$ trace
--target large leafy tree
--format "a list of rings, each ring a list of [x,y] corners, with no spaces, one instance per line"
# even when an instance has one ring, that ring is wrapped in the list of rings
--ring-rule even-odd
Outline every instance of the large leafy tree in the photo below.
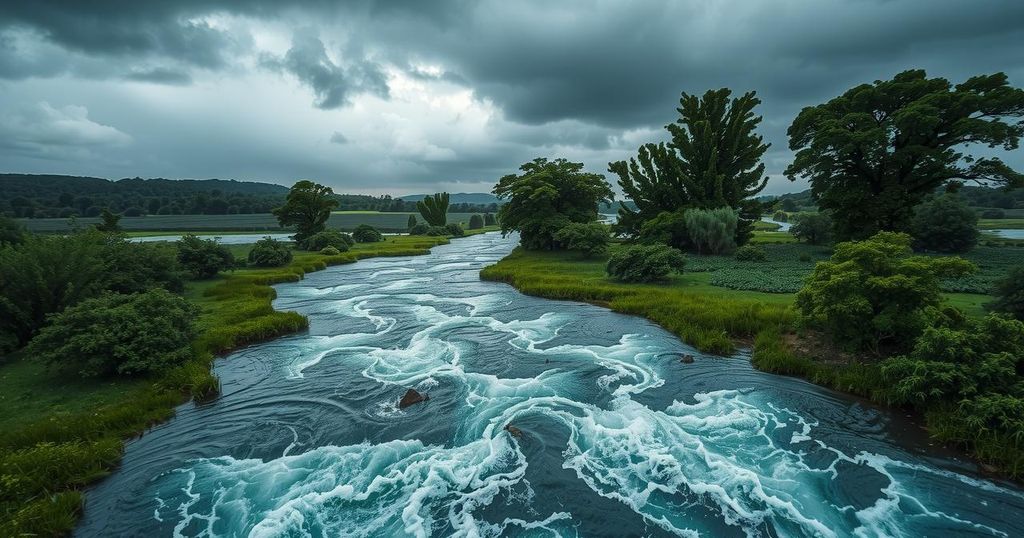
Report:
[[[1010,186],[1024,185],[1024,177],[995,157],[979,157],[966,152],[967,145],[983,144],[991,148],[1016,149],[1024,130],[1024,123],[1007,119],[1024,117],[1024,91],[1009,86],[1005,73],[973,77],[955,87],[944,78],[928,78],[923,70],[911,70],[896,75],[893,79],[858,86],[821,105],[805,108],[788,129],[790,147],[797,155],[785,173],[792,181],[801,176],[810,180],[813,196],[821,208],[832,211],[838,239],[863,239],[879,231],[906,231],[915,206],[940,186],[952,181],[969,181]]]
[[[421,215],[428,224],[432,226],[445,226],[447,223],[447,215],[449,204],[449,194],[446,192],[437,193],[432,196],[427,196],[421,201],[417,202],[417,208]]]
[[[602,174],[583,172],[583,164],[560,159],[552,160],[538,158],[521,166],[522,175],[512,174],[502,177],[492,191],[496,196],[508,200],[499,210],[498,217],[503,233],[517,231],[521,232],[521,244],[528,249],[552,249],[560,246],[554,237],[559,230],[571,223],[588,223],[597,220],[599,203],[610,203],[613,198],[613,192]]]
[[[339,205],[331,188],[306,180],[302,180],[295,183],[289,192],[284,205],[273,210],[281,226],[294,226],[296,230],[294,240],[301,244],[309,237],[324,230],[332,209]]]
[[[737,229],[737,241],[744,243],[752,228],[751,220],[758,218],[761,206],[751,198],[761,191],[767,182],[761,158],[769,146],[755,131],[762,118],[753,112],[760,101],[752,91],[733,99],[728,88],[707,91],[702,97],[681,93],[678,121],[665,127],[671,135],[671,142],[658,144],[650,143],[640,147],[636,159],[609,163],[609,171],[617,175],[625,196],[636,204],[636,211],[623,205],[619,212],[619,223],[622,228],[636,236],[644,223],[665,212],[670,213],[689,208],[711,209],[729,207],[739,210],[745,219]]]

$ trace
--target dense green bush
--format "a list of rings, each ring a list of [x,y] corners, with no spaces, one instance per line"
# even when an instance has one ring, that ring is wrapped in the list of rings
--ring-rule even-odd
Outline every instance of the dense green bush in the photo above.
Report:
[[[693,245],[686,225],[685,208],[672,212],[663,211],[652,218],[642,223],[637,238],[639,242],[647,244],[665,244],[680,250],[690,250]]]
[[[248,261],[250,265],[261,267],[278,267],[286,265],[292,261],[293,256],[290,246],[284,242],[269,237],[265,237],[256,242],[253,246],[248,255]]]
[[[15,220],[0,214],[0,247],[21,244],[25,238],[25,232],[22,226]]]
[[[332,246],[341,252],[345,252],[353,245],[355,241],[350,235],[334,230],[325,230],[312,235],[301,244],[303,249],[309,251],[319,251],[328,246]]]
[[[407,229],[411,229],[416,226],[418,222],[415,216],[415,215],[410,214],[407,221]]]
[[[179,264],[196,279],[202,279],[214,277],[221,271],[234,267],[235,261],[232,253],[228,248],[220,244],[215,240],[208,240],[202,239],[195,235],[190,234],[182,237],[177,243]]]
[[[779,210],[773,214],[772,220],[778,222],[788,222],[788,215],[785,211]]]
[[[914,248],[921,250],[945,253],[961,253],[969,251],[977,244],[979,234],[977,226],[978,216],[959,195],[946,193],[940,196],[932,196],[917,207],[910,222],[911,234],[914,238]]]
[[[366,224],[359,224],[354,230],[351,237],[358,243],[370,243],[383,241],[383,235],[377,230],[371,226]]]
[[[789,231],[793,236],[812,245],[819,245],[826,244],[831,241],[833,224],[831,219],[827,213],[821,212],[813,213],[798,213],[792,217],[793,223]]]
[[[492,213],[485,213],[484,216],[484,222],[485,226],[495,226],[497,223],[495,217]]]
[[[1024,264],[1014,268],[1001,280],[996,283],[994,294],[997,299],[990,306],[993,310],[1011,315],[1019,320],[1024,320]]]
[[[120,293],[130,293],[143,292],[153,288],[162,288],[175,293],[183,292],[187,273],[178,261],[177,250],[174,245],[163,242],[140,243],[130,242],[122,237],[110,236],[104,242],[104,247],[101,255],[105,269],[103,289]]]
[[[1005,219],[1005,214],[1004,210],[996,208],[992,208],[984,210],[981,214],[981,218],[988,219]]]
[[[734,209],[727,207],[712,209],[689,209],[683,214],[688,235],[693,246],[698,254],[719,254],[731,252],[736,246],[736,232],[739,219],[738,212]]]
[[[912,256],[909,235],[881,231],[867,240],[837,244],[830,260],[818,263],[803,289],[798,293],[796,302],[806,324],[824,330],[834,343],[845,348],[883,353],[906,349],[926,327],[933,323],[942,300],[940,279],[969,273],[975,266],[961,258]]]
[[[663,280],[674,272],[681,272],[686,264],[686,257],[677,249],[664,245],[657,244],[653,245],[635,245],[618,250],[611,255],[606,268],[608,275],[625,282],[651,282]]]
[[[734,254],[735,259],[741,261],[762,262],[767,260],[767,253],[763,247],[752,245],[744,245],[736,250]]]
[[[457,223],[450,223],[444,226],[445,234],[455,237],[460,237],[464,236],[464,231],[462,227]]]
[[[471,230],[480,229],[484,227],[484,221],[482,216],[478,214],[475,214],[470,217],[468,228]]]
[[[114,374],[127,375],[155,373],[183,363],[194,356],[191,344],[195,332],[192,322],[200,311],[182,298],[160,289],[155,289],[148,292],[128,295],[108,294],[81,302],[50,318],[49,323],[31,340],[28,349],[31,356],[86,377],[104,376]]]
[[[341,251],[337,248],[333,246],[327,246],[319,251],[321,255],[332,256],[341,254]]]
[[[433,237],[437,237],[449,235],[446,227],[440,226],[431,226],[426,230],[425,235]]]
[[[418,223],[409,229],[409,235],[427,235],[431,228],[428,224],[424,223]]]
[[[554,236],[555,241],[564,249],[579,251],[588,256],[600,256],[607,252],[610,236],[606,226],[599,223],[571,223],[557,232]]]

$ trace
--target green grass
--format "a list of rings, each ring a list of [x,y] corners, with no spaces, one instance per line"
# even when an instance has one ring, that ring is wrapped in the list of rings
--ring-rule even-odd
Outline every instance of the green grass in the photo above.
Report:
[[[1006,218],[1002,219],[979,219],[978,224],[979,229],[983,230],[998,229],[1024,229],[1024,218]]]
[[[332,265],[353,263],[362,258],[427,254],[432,247],[449,242],[446,237],[396,236],[379,243],[359,244],[339,256],[323,256],[318,253],[296,252],[293,262],[287,267],[269,269],[240,269],[210,280],[189,283],[185,295],[201,308],[193,360],[158,377],[145,379],[96,380],[69,379],[20,354],[9,358],[0,368],[0,402],[4,407],[0,419],[0,536],[34,535],[59,536],[71,532],[82,509],[81,488],[109,473],[120,462],[123,439],[134,436],[174,415],[174,408],[191,397],[201,401],[216,396],[220,385],[209,369],[215,355],[249,344],[307,328],[308,320],[296,312],[276,312],[271,305],[275,292],[271,284],[298,281],[307,273]],[[237,254],[245,254],[250,245],[231,246]]]

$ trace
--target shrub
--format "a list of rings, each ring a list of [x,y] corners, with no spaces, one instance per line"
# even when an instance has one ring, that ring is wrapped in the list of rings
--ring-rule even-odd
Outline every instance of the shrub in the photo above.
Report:
[[[447,231],[446,227],[438,226],[430,226],[425,233],[425,235],[430,236],[443,236],[448,235],[448,231]]]
[[[262,267],[279,267],[289,264],[292,260],[293,255],[290,247],[285,243],[269,237],[265,237],[256,242],[253,246],[248,255],[248,260],[251,265]]]
[[[415,215],[410,214],[407,221],[407,229],[411,229],[416,226],[418,222],[415,216]]]
[[[554,240],[565,249],[579,251],[588,256],[600,256],[607,252],[610,237],[606,226],[599,223],[573,223],[564,227],[554,235]]]
[[[688,235],[698,254],[718,254],[730,252],[736,247],[736,230],[739,218],[737,211],[727,207],[712,209],[691,209],[684,212],[684,219]]]
[[[979,235],[977,224],[978,216],[959,195],[947,194],[931,197],[918,206],[910,222],[911,233],[914,238],[914,247],[921,250],[946,253],[962,253],[971,250],[977,243]]]
[[[337,248],[333,246],[327,246],[319,251],[321,255],[325,255],[329,256],[338,255],[342,252]]]
[[[462,228],[459,224],[455,223],[450,223],[443,227],[447,235],[450,235],[454,237],[460,237],[464,236],[464,232]]]
[[[734,254],[735,259],[741,261],[745,261],[762,262],[767,260],[767,253],[763,247],[752,245],[744,245],[736,250]]]
[[[682,250],[687,250],[694,246],[687,231],[685,212],[683,209],[672,212],[663,211],[653,218],[644,222],[641,226],[637,239],[642,243],[652,244],[661,243]]]
[[[997,299],[989,305],[993,310],[1009,314],[1019,320],[1024,320],[1024,266],[1017,266],[1011,270],[1002,280],[996,282],[994,293]]]
[[[469,222],[468,229],[472,230],[484,228],[484,223],[483,218],[480,214],[475,214],[471,216]]]
[[[177,293],[184,292],[184,281],[188,275],[178,260],[176,247],[165,242],[141,243],[130,242],[120,237],[108,239],[102,253],[106,283],[104,289],[120,293],[131,293],[142,292],[158,287]]]
[[[774,213],[772,219],[777,222],[788,222],[788,215],[785,211],[779,210]]]
[[[485,213],[484,216],[484,222],[485,226],[495,226],[497,223],[495,217],[492,213]]]
[[[427,234],[431,228],[428,224],[424,223],[418,223],[410,228],[409,229],[409,234],[412,235],[427,235]]]
[[[1005,219],[1005,212],[1001,209],[993,208],[984,210],[981,214],[981,218],[988,219]]]
[[[203,279],[216,276],[220,271],[234,267],[235,262],[234,257],[229,249],[214,240],[205,240],[189,233],[176,242],[178,250],[178,259],[181,265],[196,279]]]
[[[882,231],[867,240],[839,243],[829,261],[819,262],[795,301],[806,324],[821,328],[837,344],[846,348],[879,352],[885,349],[901,350],[909,346],[925,327],[933,322],[942,299],[940,279],[963,275],[973,270],[974,266],[961,258],[947,257],[912,256],[909,235]]]
[[[199,309],[182,298],[159,288],[147,292],[129,295],[109,294],[81,302],[50,318],[50,322],[29,344],[29,353],[40,359],[63,368],[71,369],[86,378],[114,374],[129,375],[159,372],[183,363],[193,356],[191,345],[195,332],[192,321],[199,313]]]
[[[334,230],[325,230],[312,235],[302,243],[302,249],[309,251],[319,251],[326,247],[331,246],[337,249],[341,252],[347,251],[354,243],[353,238],[347,234]]]
[[[666,279],[671,272],[681,272],[685,266],[686,258],[679,250],[665,245],[635,245],[614,252],[607,263],[607,272],[610,276],[626,282],[652,282]]]
[[[381,233],[371,226],[366,224],[359,224],[354,230],[351,237],[358,243],[370,243],[383,241],[383,236]]]
[[[25,239],[25,233],[23,228],[18,222],[11,218],[0,215],[0,247],[11,245],[15,245],[23,243]]]
[[[831,241],[833,223],[827,213],[819,212],[814,213],[798,213],[792,217],[793,223],[789,231],[793,236],[812,245],[818,245],[825,244]]]

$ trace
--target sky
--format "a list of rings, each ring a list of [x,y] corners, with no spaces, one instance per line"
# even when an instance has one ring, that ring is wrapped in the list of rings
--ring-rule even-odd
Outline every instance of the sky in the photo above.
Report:
[[[0,172],[72,174],[105,177],[221,178],[288,184],[310,178],[342,192],[397,195],[438,191],[488,192],[498,178],[536,157],[562,157],[584,163],[588,171],[607,174],[607,162],[630,158],[641,144],[666,140],[665,124],[675,121],[680,92],[697,93],[726,86],[738,94],[756,90],[764,119],[759,131],[771,145],[764,159],[770,179],[764,195],[804,190],[806,184],[781,175],[792,158],[785,131],[802,107],[822,103],[854,86],[918,67],[957,83],[973,75],[1005,71],[1014,86],[1024,86],[1024,0],[890,0],[470,1],[188,0],[147,2],[136,0],[36,0],[0,2]],[[1017,169],[1024,168],[1022,150],[1001,157]]]

